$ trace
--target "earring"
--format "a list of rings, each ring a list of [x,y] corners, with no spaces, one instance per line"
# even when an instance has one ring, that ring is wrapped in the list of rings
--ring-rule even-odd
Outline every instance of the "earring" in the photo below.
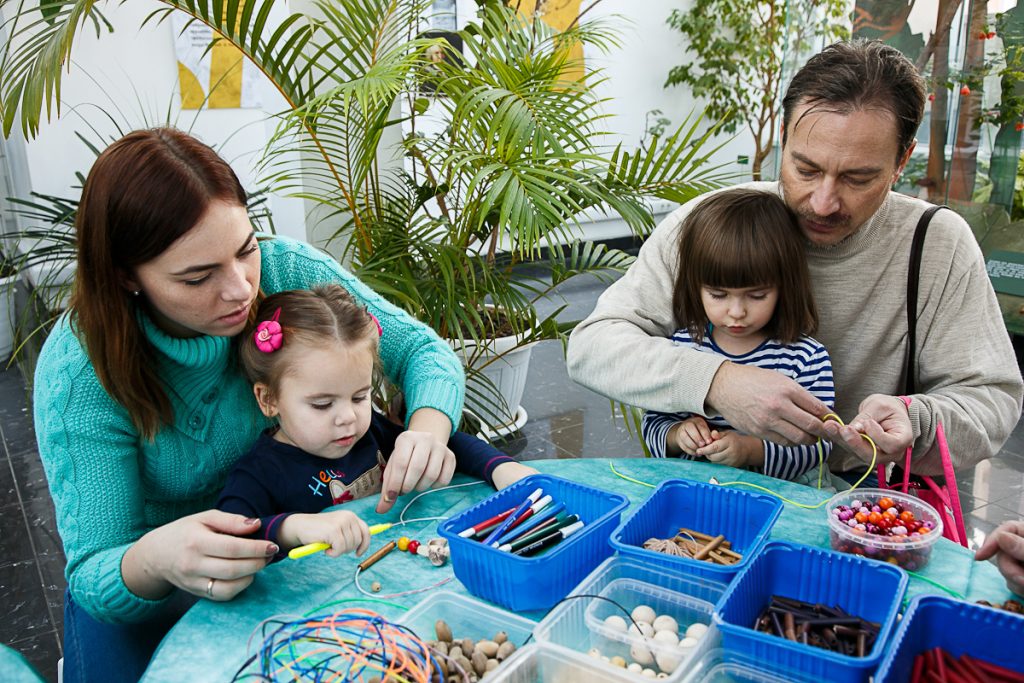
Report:
[[[140,290],[133,290],[129,293],[134,297],[138,297],[140,294]]]

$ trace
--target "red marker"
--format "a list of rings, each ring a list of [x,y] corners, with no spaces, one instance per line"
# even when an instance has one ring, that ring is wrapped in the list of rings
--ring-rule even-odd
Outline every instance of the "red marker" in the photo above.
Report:
[[[480,533],[485,532],[501,523],[503,521],[516,510],[518,505],[505,511],[485,521],[459,532],[459,537],[467,538]]]

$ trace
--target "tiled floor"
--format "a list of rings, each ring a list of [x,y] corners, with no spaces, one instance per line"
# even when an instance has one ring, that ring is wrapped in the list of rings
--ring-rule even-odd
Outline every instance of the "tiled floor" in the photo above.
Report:
[[[0,599],[6,613],[0,620],[0,641],[22,652],[47,680],[56,680],[56,663],[61,654],[63,575],[64,558],[54,524],[54,515],[35,445],[22,379],[16,370],[0,372],[0,436],[3,442],[0,482]],[[620,418],[613,418],[609,401],[572,383],[567,377],[560,343],[544,341],[534,349],[524,407],[531,418],[520,434],[503,445],[506,451],[522,459],[639,456],[640,448]],[[997,458],[981,464],[960,479],[961,497],[972,543],[976,545],[1001,521],[1024,517],[1024,419]],[[558,290],[562,299],[551,301],[547,306],[567,305],[560,317],[565,320],[583,318],[591,309],[603,286],[595,280],[568,282]]]

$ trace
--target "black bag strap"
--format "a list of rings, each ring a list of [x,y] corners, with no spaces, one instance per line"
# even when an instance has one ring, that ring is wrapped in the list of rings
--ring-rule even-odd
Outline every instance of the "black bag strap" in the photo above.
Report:
[[[922,259],[924,241],[931,219],[938,210],[949,207],[942,205],[937,205],[929,208],[923,212],[916,227],[911,246],[911,252],[908,270],[907,293],[907,307],[908,339],[904,395],[910,395],[916,392],[915,370],[917,309],[921,259]]]

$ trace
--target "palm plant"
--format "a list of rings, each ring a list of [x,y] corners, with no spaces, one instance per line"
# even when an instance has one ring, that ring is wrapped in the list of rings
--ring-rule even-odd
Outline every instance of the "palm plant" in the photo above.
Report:
[[[694,116],[673,133],[631,151],[605,143],[609,133],[596,88],[602,75],[587,68],[577,81],[565,77],[578,43],[604,49],[616,44],[616,34],[603,22],[581,22],[557,34],[536,17],[525,17],[499,0],[477,0],[479,17],[459,33],[466,52],[461,56],[444,40],[423,37],[430,4],[421,0],[320,0],[291,4],[293,11],[281,25],[271,26],[267,20],[275,0],[165,0],[151,20],[184,11],[238,47],[274,84],[289,104],[263,157],[263,173],[272,190],[299,196],[318,204],[338,228],[332,238],[354,271],[368,284],[466,350],[471,364],[487,353],[487,339],[501,333],[517,335],[521,345],[543,339],[564,339],[572,324],[559,324],[556,314],[537,316],[536,301],[569,278],[585,273],[609,277],[631,263],[628,254],[577,241],[579,218],[599,212],[618,214],[638,236],[654,227],[647,200],[654,197],[682,202],[718,184],[724,177],[708,164],[710,129]],[[27,135],[37,132],[43,107],[54,103],[77,29],[91,20],[99,33],[105,24],[93,0],[44,1],[48,18],[20,8],[6,26],[12,39],[0,58],[0,111],[6,135],[18,116]],[[543,276],[523,277],[515,268],[521,261],[541,259],[549,266]],[[425,54],[440,47],[450,58],[435,64]],[[431,81],[431,94],[422,94],[424,80]]]

